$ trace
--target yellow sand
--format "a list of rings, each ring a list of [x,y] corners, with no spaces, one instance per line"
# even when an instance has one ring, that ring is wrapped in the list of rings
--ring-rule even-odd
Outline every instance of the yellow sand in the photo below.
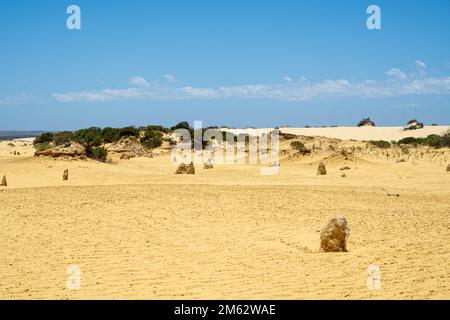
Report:
[[[257,166],[217,166],[211,170],[203,170],[199,165],[195,176],[175,176],[169,153],[150,159],[115,160],[117,164],[103,164],[91,161],[65,161],[33,157],[33,148],[16,142],[16,147],[8,147],[6,142],[0,142],[0,177],[7,175],[9,186],[0,190],[0,299],[91,299],[117,298],[158,299],[412,299],[450,298],[450,173],[444,171],[450,159],[449,149],[438,155],[425,152],[423,161],[414,158],[402,163],[386,160],[375,151],[365,159],[332,157],[327,160],[328,176],[316,176],[317,162],[330,155],[327,151],[301,159],[282,158],[279,175],[262,177]],[[347,253],[335,254],[318,253],[320,230],[336,214],[345,214],[351,229]],[[366,287],[367,267],[371,264],[379,265],[382,273],[382,289],[373,291]],[[73,291],[66,289],[67,268],[71,265],[79,265],[82,273],[81,290]],[[340,168],[345,165],[352,167],[342,179]],[[69,168],[69,181],[62,181],[62,172]],[[399,193],[401,197],[389,197],[383,189],[390,193]],[[20,151],[21,156],[12,156],[12,150]]]

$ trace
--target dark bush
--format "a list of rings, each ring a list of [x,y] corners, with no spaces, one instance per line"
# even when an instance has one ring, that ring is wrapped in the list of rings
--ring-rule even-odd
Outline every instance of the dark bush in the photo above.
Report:
[[[425,138],[419,138],[409,137],[399,140],[398,143],[400,145],[414,145],[412,146],[424,145],[429,146],[435,148],[443,148],[447,147],[450,148],[450,134],[448,133],[447,133],[442,136],[433,134],[434,135],[430,135]]]
[[[158,131],[156,131],[149,129],[151,130],[146,130],[145,133],[144,137],[140,139],[140,141],[145,148],[151,149],[159,147],[162,145],[162,133]]]
[[[87,129],[82,129],[74,132],[74,141],[75,141],[81,144],[89,144],[93,146],[99,146],[102,144],[101,133],[101,129],[96,127],[92,127]]]
[[[111,143],[119,140],[120,137],[119,132],[120,130],[116,128],[106,127],[107,128],[103,128],[100,134],[101,138],[102,139],[104,143]]]
[[[91,158],[102,162],[106,162],[107,160],[107,154],[108,154],[107,150],[103,147],[96,147],[92,149],[92,153],[90,155]]]
[[[303,155],[306,155],[311,153],[311,150],[307,149],[303,143],[299,141],[294,141],[290,143],[291,148],[299,153]]]
[[[412,137],[407,137],[398,141],[398,144],[401,145],[418,145],[420,141],[420,139]]]
[[[390,148],[391,147],[391,143],[387,141],[381,140],[377,140],[379,141],[370,141],[368,142],[375,146],[379,148],[386,149]]]
[[[126,137],[135,136],[133,137],[139,138],[140,134],[140,130],[132,126],[128,126],[130,127],[126,127],[119,129],[119,138]]]
[[[150,130],[157,131],[164,133],[166,133],[166,134],[170,132],[170,129],[159,125],[150,125],[146,127],[145,126],[144,131]]]
[[[53,142],[54,133],[46,133],[39,135],[41,136],[36,137],[33,143],[36,145],[39,144],[44,143],[48,143]]]
[[[442,144],[443,137],[435,134],[433,134],[428,136],[424,139],[421,139],[420,143],[431,147],[437,148],[441,147],[441,142]]]
[[[50,149],[52,147],[50,143],[51,142],[43,142],[41,143],[35,144],[35,149],[38,151],[44,151]]]
[[[433,145],[430,145],[436,148],[450,148],[450,133],[447,133],[442,136],[433,137],[432,139],[427,142],[429,143],[433,143]],[[437,137],[439,137],[439,140],[437,140]],[[436,135],[431,135],[431,136],[435,136]],[[427,138],[428,139],[430,136],[428,136]]]
[[[449,133],[442,135],[441,146],[444,147],[450,148],[450,133]]]
[[[302,142],[298,141],[294,141],[290,143],[291,148],[297,151],[299,151],[303,149],[305,149],[305,145]]]
[[[72,141],[74,137],[74,135],[72,132],[68,131],[62,131],[64,132],[59,132],[54,134],[53,139],[54,143],[56,146],[63,145]]]
[[[172,127],[171,128],[172,131],[179,129],[186,129],[190,131],[191,129],[188,122],[187,121],[183,121]]]

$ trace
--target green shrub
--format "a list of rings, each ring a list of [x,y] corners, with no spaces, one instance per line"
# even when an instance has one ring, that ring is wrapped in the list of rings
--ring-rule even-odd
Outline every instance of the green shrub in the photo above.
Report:
[[[41,134],[40,136],[36,137],[33,143],[36,145],[38,144],[45,143],[49,143],[53,141],[53,138],[54,134],[52,133],[46,132],[48,133]]]
[[[149,130],[158,131],[163,133],[167,133],[166,134],[170,132],[170,129],[168,128],[166,128],[160,125],[150,125],[144,128],[145,131]]]
[[[157,148],[161,146],[163,141],[162,138],[162,133],[158,131],[150,130],[146,130],[145,133],[144,137],[140,139],[140,141],[145,148],[152,149]]]
[[[442,137],[441,144],[440,142],[441,147],[445,147],[450,148],[450,133],[446,133],[448,134],[444,134]]]
[[[92,149],[92,154],[89,156],[94,159],[102,162],[106,162],[107,158],[107,150],[103,147],[94,147],[96,148]]]
[[[72,141],[74,137],[73,133],[69,131],[62,131],[64,132],[59,132],[54,134],[53,139],[54,144],[57,146],[62,145],[68,143]]]
[[[391,143],[387,141],[382,140],[374,141],[373,140],[368,142],[375,146],[382,149],[387,149],[391,147]]]
[[[100,135],[102,130],[96,127],[92,127],[87,129],[82,129],[74,132],[74,141],[75,141],[81,144],[89,144],[93,146],[97,146],[101,145],[102,141],[101,137]]]
[[[305,149],[305,145],[302,142],[298,141],[294,141],[290,143],[291,148],[297,151],[299,151]]]
[[[35,149],[40,152],[43,151],[50,149],[52,147],[50,143],[48,142],[43,142],[41,143],[35,144]]]
[[[108,127],[104,128],[103,128],[100,134],[101,138],[102,139],[104,143],[111,143],[119,140],[120,136],[119,133],[119,129],[115,128]]]
[[[130,126],[128,127],[120,128],[119,131],[119,138],[126,137],[135,136],[133,137],[139,138],[140,134],[140,130],[132,126]]]
[[[415,145],[415,146],[419,144],[420,140],[419,138],[410,137],[406,137],[398,141],[398,144],[401,145]]]
[[[400,145],[412,145],[414,146],[423,145],[435,148],[442,148],[446,147],[450,148],[450,134],[448,133],[447,133],[442,136],[433,134],[428,136],[425,138],[419,138],[409,137],[399,140],[398,143]]]
[[[172,127],[171,128],[172,132],[173,131],[177,129],[185,129],[189,130],[191,129],[188,122],[187,121],[183,121]]]
[[[447,133],[442,136],[432,135],[431,135],[426,138],[427,144],[428,145],[437,148],[450,148],[450,133]]]
[[[307,149],[303,143],[299,141],[292,141],[290,145],[292,149],[296,150],[299,153],[303,155],[306,155],[311,153],[311,150]]]
[[[421,143],[428,146],[436,148],[439,148],[443,139],[443,137],[435,134],[433,134],[426,137],[426,138],[421,140]]]

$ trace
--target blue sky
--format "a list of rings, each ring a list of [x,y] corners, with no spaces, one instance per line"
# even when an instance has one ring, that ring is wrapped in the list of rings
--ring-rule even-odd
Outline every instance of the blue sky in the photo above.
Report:
[[[360,118],[370,116],[379,125],[399,125],[414,117],[428,123],[450,124],[450,0],[382,1],[344,0],[327,1],[237,0],[166,0],[155,1],[60,0],[30,1],[0,1],[0,130],[58,130],[94,126],[115,126],[157,124],[170,125],[183,120],[202,120],[205,125],[255,126],[354,125]],[[382,30],[370,30],[366,28],[367,8],[371,3],[381,7]],[[81,8],[81,30],[67,30],[66,25],[66,8],[73,3]]]

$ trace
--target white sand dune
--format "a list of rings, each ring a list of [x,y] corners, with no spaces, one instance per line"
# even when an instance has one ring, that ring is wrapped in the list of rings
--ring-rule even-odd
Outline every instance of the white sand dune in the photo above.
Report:
[[[315,128],[297,128],[283,127],[279,130],[284,133],[308,136],[314,136],[350,140],[367,141],[374,140],[397,141],[403,138],[410,137],[425,137],[432,134],[442,134],[450,130],[450,126],[426,126],[422,129],[406,131],[403,130],[403,127],[337,127]],[[237,134],[244,132],[255,135],[260,134],[263,132],[270,132],[273,128],[263,128],[259,129],[227,129],[227,131]]]

